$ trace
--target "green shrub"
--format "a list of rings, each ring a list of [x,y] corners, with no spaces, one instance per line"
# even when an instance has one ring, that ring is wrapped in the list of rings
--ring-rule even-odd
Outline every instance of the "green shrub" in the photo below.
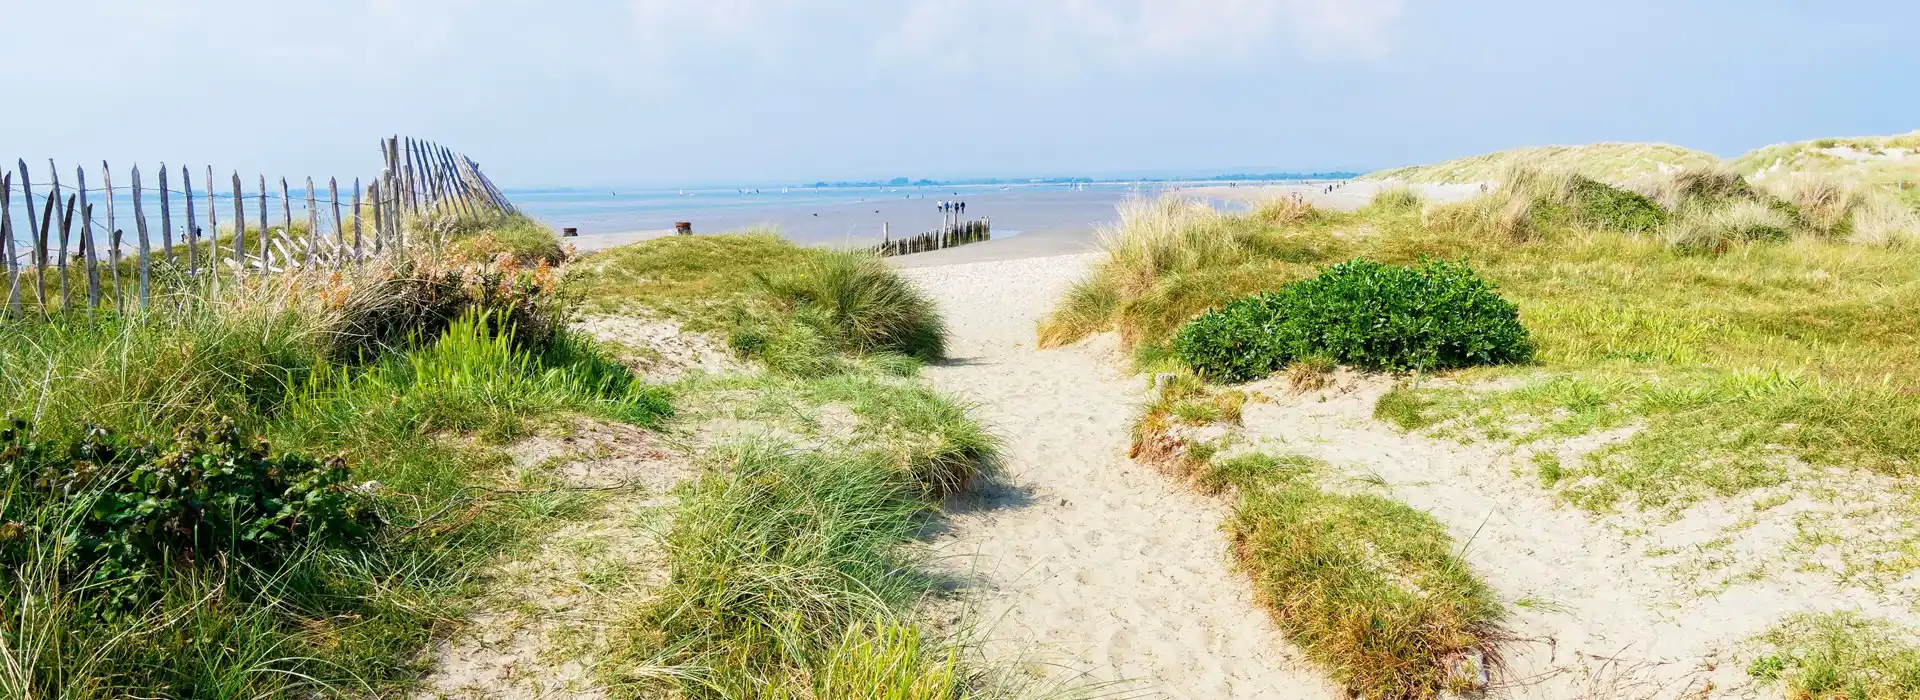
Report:
[[[1464,263],[1433,260],[1415,268],[1391,266],[1365,260],[1354,260],[1329,267],[1314,278],[1287,285],[1276,291],[1244,298],[1193,319],[1177,333],[1173,345],[1177,357],[1199,374],[1234,383],[1266,376],[1296,358],[1320,355],[1343,364],[1378,370],[1417,370],[1518,362],[1529,360],[1533,347],[1515,306],[1498,295]]]
[[[363,541],[378,524],[371,502],[351,490],[349,469],[341,458],[318,460],[298,454],[271,455],[265,442],[247,442],[231,420],[223,419],[210,428],[183,427],[171,445],[124,440],[103,429],[88,429],[78,439],[32,440],[26,422],[15,418],[0,434],[0,559],[10,570],[22,567],[30,555],[25,545],[30,532],[70,547],[64,574],[122,588],[161,575],[167,565],[204,563],[236,558],[250,565],[265,565],[296,546],[307,543],[342,545]]]
[[[1590,224],[1614,230],[1639,233],[1654,230],[1666,224],[1669,213],[1648,197],[1575,174],[1569,181],[1570,198],[1579,216]]]

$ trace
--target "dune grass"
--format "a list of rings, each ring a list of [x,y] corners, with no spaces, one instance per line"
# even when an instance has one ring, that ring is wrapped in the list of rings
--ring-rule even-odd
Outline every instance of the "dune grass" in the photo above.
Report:
[[[912,628],[906,612],[931,590],[935,580],[922,573],[918,550],[908,547],[930,506],[913,483],[879,459],[841,457],[749,442],[723,451],[710,471],[682,492],[665,541],[670,567],[667,587],[626,626],[635,633],[631,652],[641,669],[632,680],[669,679],[689,697],[778,697],[822,671],[827,675],[873,673],[874,656],[901,654],[888,640]],[[888,664],[902,669],[894,678],[915,691],[907,697],[954,697],[963,681],[933,643]]]
[[[1912,183],[1920,180],[1920,131],[1897,135],[1818,139],[1804,142],[1776,144],[1753,150],[1729,162],[1728,167],[1742,174],[1770,182],[1777,179],[1808,175],[1869,187],[1884,188],[1901,182]]]
[[[710,452],[702,476],[681,488],[664,541],[669,570],[666,583],[620,624],[610,684],[647,697],[664,692],[691,698],[781,698],[883,697],[907,700],[1010,696],[1016,690],[991,679],[999,674],[967,655],[965,641],[921,625],[922,608],[937,595],[941,580],[928,572],[928,552],[918,541],[942,497],[967,488],[989,468],[997,443],[953,401],[916,384],[882,376],[848,375],[820,378],[761,376],[706,379],[691,395],[727,402],[702,409],[782,425],[843,406],[858,422],[854,426],[794,427],[804,442],[757,437],[726,443]]]
[[[1370,173],[1361,179],[1396,180],[1414,183],[1467,183],[1499,181],[1503,173],[1517,163],[1527,163],[1543,169],[1578,173],[1601,181],[1620,182],[1656,176],[1668,169],[1711,167],[1719,164],[1719,159],[1711,154],[1671,145],[1644,143],[1600,143],[1575,146],[1547,146],[1523,148],[1455,159],[1436,164],[1412,166]]]
[[[1747,672],[1761,682],[1777,683],[1789,699],[1890,700],[1920,696],[1920,647],[1910,635],[1885,622],[1863,617],[1854,612],[1795,615],[1758,638],[1767,651],[1751,660]]]
[[[1494,595],[1457,556],[1458,547],[1438,521],[1397,501],[1372,495],[1334,492],[1320,487],[1328,466],[1304,457],[1252,453],[1222,456],[1222,441],[1197,443],[1189,427],[1237,425],[1246,394],[1210,388],[1192,374],[1177,373],[1165,379],[1135,426],[1131,455],[1210,495],[1225,495],[1233,511],[1225,525],[1237,563],[1251,577],[1257,598],[1288,638],[1358,698],[1425,698],[1441,691],[1464,691],[1484,686],[1498,658],[1494,648],[1503,612]]]
[[[943,356],[945,329],[932,301],[875,256],[836,252],[816,254],[800,265],[758,277],[766,292],[790,311],[806,308],[816,309],[825,316],[824,328],[835,332],[834,343],[857,353],[890,352],[931,361]]]
[[[501,479],[500,458],[492,449],[436,437],[464,432],[501,440],[522,432],[525,422],[558,412],[582,412],[641,423],[656,422],[667,409],[666,400],[581,340],[547,330],[530,339],[503,325],[521,296],[472,297],[459,317],[372,344],[349,332],[346,340],[368,352],[340,353],[352,283],[328,274],[208,295],[204,292],[171,292],[148,314],[59,315],[0,323],[0,406],[25,424],[32,440],[58,445],[96,429],[169,448],[177,433],[226,422],[276,455],[338,456],[354,487],[330,496],[368,500],[383,523],[371,539],[354,545],[290,542],[283,556],[256,558],[249,550],[189,552],[156,563],[165,576],[99,581],[76,573],[67,527],[105,527],[83,494],[0,522],[0,606],[0,691],[11,697],[87,698],[137,696],[213,698],[314,694],[376,695],[403,692],[417,669],[420,650],[464,613],[480,566],[493,554],[579,504],[566,492],[495,493],[472,490]],[[19,455],[0,456],[0,502],[16,502],[38,483],[13,470]],[[394,307],[374,305],[366,313],[391,313]]]
[[[1162,363],[1167,338],[1191,317],[1248,294],[1276,289],[1354,257],[1405,265],[1429,258],[1465,259],[1515,305],[1537,348],[1533,367],[1471,371],[1471,376],[1515,375],[1521,390],[1467,393],[1427,388],[1403,390],[1381,416],[1410,427],[1444,422],[1501,439],[1542,440],[1635,423],[1641,430],[1569,470],[1556,488],[1587,508],[1607,509],[1625,501],[1667,507],[1788,479],[1781,457],[1907,476],[1920,457],[1911,435],[1920,423],[1920,366],[1910,348],[1920,346],[1920,322],[1905,311],[1920,303],[1920,246],[1856,242],[1820,229],[1819,196],[1790,201],[1772,197],[1736,177],[1687,172],[1644,197],[1657,206],[1668,196],[1688,207],[1739,206],[1761,223],[1793,220],[1785,237],[1723,234],[1713,246],[1675,246],[1668,237],[1676,229],[1703,225],[1690,208],[1663,210],[1671,220],[1650,230],[1635,230],[1644,201],[1611,192],[1601,201],[1570,176],[1516,178],[1480,199],[1412,211],[1380,205],[1351,213],[1314,211],[1284,202],[1244,215],[1222,215],[1180,202],[1135,203],[1106,238],[1107,257],[1065,297],[1039,329],[1042,341],[1054,345],[1113,330],[1138,358]],[[1547,425],[1506,433],[1506,425]]]
[[[662,314],[679,320],[688,329],[723,336],[732,350],[777,372],[799,376],[822,376],[858,370],[848,363],[867,359],[900,369],[942,357],[946,332],[931,300],[880,260],[861,253],[802,248],[764,231],[712,236],[672,236],[587,255],[569,275],[568,284],[596,311]]]
[[[1503,612],[1493,593],[1455,556],[1458,546],[1437,520],[1398,501],[1369,494],[1341,494],[1315,487],[1311,475],[1325,466],[1304,458],[1249,454],[1218,462],[1201,479],[1230,483],[1238,497],[1227,526],[1237,559],[1252,578],[1256,594],[1291,640],[1353,693],[1370,698],[1426,698],[1442,690],[1460,692],[1484,686],[1497,657],[1493,646]]]

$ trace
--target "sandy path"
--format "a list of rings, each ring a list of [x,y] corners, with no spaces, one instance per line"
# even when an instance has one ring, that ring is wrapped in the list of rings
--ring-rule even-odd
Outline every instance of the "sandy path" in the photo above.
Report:
[[[1180,698],[1339,698],[1326,678],[1302,662],[1250,600],[1247,583],[1226,562],[1220,505],[1196,496],[1127,459],[1128,430],[1142,393],[1086,348],[1036,351],[1032,344],[1034,323],[1092,258],[1084,255],[932,267],[905,271],[940,299],[952,332],[951,362],[926,371],[933,385],[978,403],[978,412],[1005,439],[1005,485],[989,488],[978,503],[954,513],[951,535],[937,545],[975,580],[976,614],[990,655],[1003,658],[1023,655],[1104,681],[1126,680],[1149,696]]]

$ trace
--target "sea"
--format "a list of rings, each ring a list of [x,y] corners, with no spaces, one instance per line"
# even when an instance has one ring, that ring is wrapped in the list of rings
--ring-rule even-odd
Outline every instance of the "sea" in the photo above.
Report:
[[[1130,198],[1153,198],[1173,188],[1224,183],[1141,182],[1109,183],[856,187],[713,187],[680,189],[564,188],[508,189],[503,192],[518,209],[556,229],[575,228],[580,236],[665,230],[687,221],[697,234],[763,229],[809,245],[864,245],[938,229],[945,217],[941,203],[964,203],[961,220],[989,220],[994,239],[1065,230],[1087,232],[1116,219],[1117,207]],[[129,192],[117,186],[110,205],[99,189],[90,190],[96,209],[92,223],[103,248],[108,234],[106,212],[111,205],[115,228],[124,230],[129,249],[137,239],[136,211]],[[22,258],[30,251],[29,218],[43,213],[38,206],[31,216],[16,182],[10,215]],[[166,193],[168,221],[176,242],[185,236],[188,203],[181,192]],[[141,208],[156,247],[162,238],[161,194],[149,188]],[[330,231],[333,213],[324,188],[312,213],[323,231]],[[234,215],[232,198],[224,193],[213,202],[215,215],[222,227],[231,225]],[[290,212],[277,192],[269,192],[268,220],[278,227]],[[244,214],[251,227],[260,220],[257,187],[245,190]],[[305,191],[294,189],[289,196],[293,220],[308,221]],[[208,203],[202,191],[192,201],[196,225],[205,228]],[[49,188],[36,185],[34,202],[42,203]],[[351,218],[350,198],[343,192],[343,214]],[[70,250],[78,250],[79,225],[74,227]],[[1237,206],[1230,202],[1218,202],[1224,209]],[[57,226],[48,238],[58,241]]]
[[[678,222],[690,223],[695,233],[712,233],[760,228],[773,231],[798,242],[814,244],[864,244],[938,229],[944,219],[942,203],[964,204],[961,220],[990,219],[995,238],[1066,228],[1085,228],[1115,218],[1117,208],[1126,198],[1156,196],[1167,187],[1159,183],[1128,184],[856,187],[655,189],[641,190],[529,189],[504,192],[519,210],[557,229],[575,228],[583,238],[599,234],[672,229]]]

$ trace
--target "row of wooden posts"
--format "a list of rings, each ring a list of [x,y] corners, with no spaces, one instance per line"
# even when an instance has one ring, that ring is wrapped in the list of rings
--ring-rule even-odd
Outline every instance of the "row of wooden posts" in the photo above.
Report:
[[[18,317],[29,298],[42,311],[75,308],[83,275],[86,307],[128,305],[122,274],[136,278],[140,308],[150,306],[155,274],[181,274],[219,286],[222,276],[268,275],[295,269],[353,264],[393,251],[404,251],[411,241],[407,218],[437,215],[481,216],[514,212],[514,208],[471,159],[429,142],[394,137],[380,141],[387,168],[363,190],[356,177],[344,208],[338,178],[326,180],[326,200],[330,205],[331,233],[322,233],[320,191],[313,178],[306,178],[304,235],[299,235],[288,179],[279,178],[280,222],[270,219],[268,177],[259,175],[257,189],[246,193],[240,173],[231,174],[231,194],[214,191],[212,167],[206,167],[202,192],[195,193],[191,169],[180,166],[178,190],[169,185],[169,169],[163,162],[156,174],[156,189],[146,189],[139,166],[130,168],[130,186],[115,187],[110,166],[103,160],[98,171],[100,187],[88,188],[86,167],[75,167],[71,189],[63,188],[58,165],[49,159],[47,190],[36,193],[29,166],[21,159],[15,172],[0,171],[0,256],[5,258],[6,313]],[[133,240],[122,230],[116,200],[122,193],[130,198]],[[232,200],[229,239],[220,242],[220,199]],[[150,231],[146,200],[149,195],[158,198],[158,241]],[[177,240],[173,204],[176,196],[185,201]],[[257,217],[249,235],[248,199],[257,202]],[[204,225],[197,217],[196,194],[206,200]],[[16,226],[15,203],[23,204],[25,230]],[[48,292],[50,276],[58,290]]]
[[[931,251],[977,242],[990,240],[990,219],[984,217],[978,220],[962,222],[947,226],[942,229],[895,240],[883,232],[883,243],[871,249],[874,254],[883,257]]]

